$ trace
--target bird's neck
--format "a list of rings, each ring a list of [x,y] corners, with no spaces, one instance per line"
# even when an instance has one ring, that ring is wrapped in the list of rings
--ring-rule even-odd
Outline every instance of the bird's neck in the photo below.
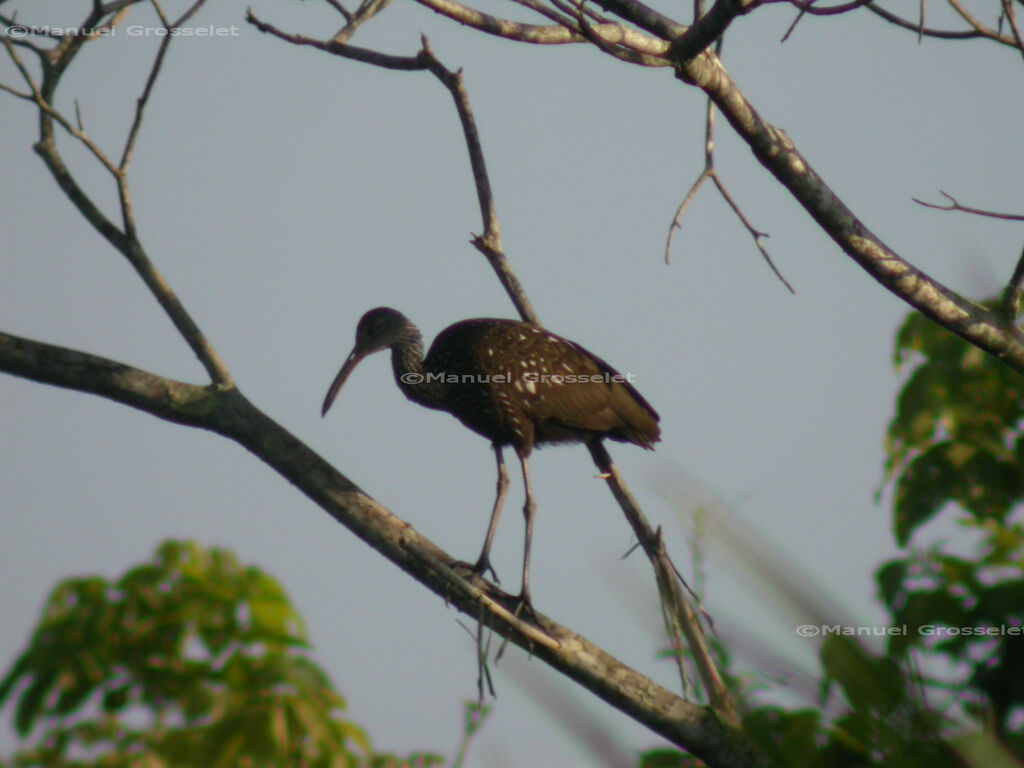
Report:
[[[440,408],[444,392],[444,382],[428,378],[429,372],[425,369],[422,336],[415,327],[409,327],[400,342],[392,346],[392,365],[397,385],[409,399],[426,407]]]

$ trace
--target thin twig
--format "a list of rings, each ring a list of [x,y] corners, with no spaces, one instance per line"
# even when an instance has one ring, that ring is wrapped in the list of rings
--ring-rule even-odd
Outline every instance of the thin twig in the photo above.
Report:
[[[670,226],[666,242],[664,259],[666,264],[670,264],[670,256],[672,245],[676,231],[681,229],[681,218],[686,209],[695,197],[697,192],[702,184],[711,175],[711,171],[709,167],[705,167],[704,169],[691,186],[690,189],[678,207],[672,222]]]
[[[666,58],[637,52],[624,46],[613,44],[606,41],[592,24],[588,22],[584,16],[583,9],[583,3],[577,9],[577,15],[576,20],[579,30],[584,36],[588,40],[604,53],[625,62],[646,67],[659,67],[670,66],[670,62]]]
[[[667,556],[659,534],[652,528],[626,485],[601,440],[594,440],[587,444],[593,460],[620,506],[653,567],[661,599],[672,619],[668,624],[670,635],[680,630],[684,634],[709,701],[716,712],[728,722],[738,723],[738,713],[734,702],[721,677],[710,651],[699,620],[686,597],[681,591],[676,569]]]
[[[757,230],[749,221],[738,205],[732,198],[714,169],[711,174],[713,180],[720,193],[746,228],[754,240],[756,246],[772,271],[791,293],[795,295],[795,290],[777,268],[763,243],[764,238],[769,237],[768,233]]]
[[[415,0],[420,4],[459,23],[485,33],[519,42],[544,45],[578,44],[588,42],[587,38],[571,24],[536,25],[524,24],[489,15],[450,0]],[[616,22],[605,22],[592,26],[592,30],[607,43],[622,46],[640,53],[658,56],[663,55],[669,46],[664,41],[642,33]],[[548,17],[556,13],[540,4],[522,2],[525,6]],[[564,21],[569,19],[558,15]]]
[[[1016,20],[1015,10],[1013,4],[1013,0],[1002,0],[1004,15],[1011,29],[1019,51],[1024,57],[1024,38]]]
[[[669,264],[672,244],[677,230],[681,228],[681,218],[686,209],[695,197],[699,189],[708,178],[712,179],[721,194],[753,238],[756,246],[766,262],[776,276],[790,292],[795,294],[795,290],[777,268],[763,244],[763,239],[770,235],[755,229],[738,205],[731,196],[717,173],[714,163],[714,123],[715,107],[710,97],[707,101],[705,117],[705,166],[680,204],[670,225],[665,248],[665,263]],[[716,44],[716,56],[721,54],[724,38],[719,38]]]
[[[790,37],[795,30],[799,23],[805,16],[808,10],[809,4],[805,4],[808,6],[800,8],[798,13],[793,20],[780,40],[781,44],[787,42]]]
[[[779,42],[786,42],[792,34],[799,23],[806,15],[825,16],[838,15],[848,13],[866,5],[873,0],[853,0],[838,5],[822,7],[814,4],[814,0],[781,0],[799,9],[799,12]],[[772,3],[780,0],[767,0]]]
[[[985,26],[979,21],[957,0],[947,0],[948,4],[957,12],[966,23],[980,33],[983,37],[998,38],[998,33]]]
[[[287,33],[273,25],[261,20],[249,9],[246,16],[246,21],[254,26],[260,31],[295,45],[309,46],[336,55],[387,69],[413,71],[426,69],[419,57],[398,56],[382,53],[353,45],[320,40],[297,34]]]
[[[31,91],[31,99],[41,111],[56,121],[72,136],[84,145],[97,160],[116,178],[118,174],[117,169],[102,150],[82,131],[78,129],[66,118],[49,104],[43,96],[41,87],[37,85],[18,55],[8,36],[0,36],[3,43],[7,50],[10,57]]]
[[[871,0],[850,0],[837,5],[827,6],[822,6],[815,3],[814,0],[782,0],[785,2],[797,8],[802,12],[810,15],[823,16],[839,15],[851,12],[864,6],[873,1]],[[779,0],[772,0],[773,3]]]
[[[346,25],[334,35],[333,40],[338,43],[345,43],[355,33],[359,26],[368,21],[383,10],[390,4],[391,0],[363,0],[353,15],[349,13]]]
[[[940,194],[944,196],[949,202],[945,205],[934,203],[930,203],[916,198],[912,198],[914,202],[925,207],[943,211],[957,211],[980,216],[1013,221],[1024,221],[1024,214],[1018,214],[1000,213],[988,210],[961,205],[955,198],[944,191],[940,190]]]
[[[0,82],[0,90],[4,91],[21,99],[33,102],[36,101],[31,93],[24,93],[17,90],[10,86]]]
[[[353,14],[346,9],[338,0],[326,0],[327,3],[337,11],[345,18],[347,23],[351,23],[353,19]]]
[[[966,39],[987,38],[999,43],[1016,47],[1016,43],[1012,37],[1001,35],[991,30],[982,31],[977,29],[967,30],[942,30],[924,27],[918,22],[913,22],[899,16],[881,7],[875,2],[869,2],[865,7],[873,13],[895,25],[914,32],[920,36],[930,37],[940,39],[959,40]]]
[[[418,3],[443,16],[482,32],[514,41],[536,44],[550,44],[554,45],[586,42],[582,36],[559,24],[551,25],[540,25],[524,24],[484,13],[451,0],[417,0]]]
[[[556,6],[552,9],[539,0],[512,0],[512,2],[529,9],[553,21],[557,24],[577,34],[581,33],[576,29],[573,19],[575,12],[562,11],[558,10],[558,3],[551,3]],[[564,4],[560,7],[565,8]]]
[[[460,72],[452,72],[442,65],[430,48],[428,40],[424,35],[422,39],[422,48],[418,58],[424,61],[427,69],[448,89],[453,99],[461,123],[473,174],[484,229],[482,234],[473,236],[471,242],[486,258],[524,321],[539,324],[539,319],[523,288],[504,255],[500,235],[500,226],[479,133]]]
[[[120,162],[118,168],[124,173],[131,160],[136,140],[140,130],[144,112],[156,80],[159,75],[166,53],[173,38],[170,32],[175,29],[179,28],[201,8],[206,0],[198,0],[177,20],[173,23],[169,22],[157,0],[150,0],[167,33],[163,38],[141,94],[137,100],[134,119],[124,146]]]
[[[763,0],[717,0],[710,10],[694,22],[681,37],[677,38],[670,47],[670,57],[677,62],[691,59],[714,43],[721,39],[734,19],[751,11],[762,4]]]
[[[208,372],[216,385],[226,388],[232,387],[231,378],[217,354],[148,257],[135,235],[126,178],[123,168],[116,166],[82,129],[81,110],[76,102],[76,116],[78,127],[52,106],[52,98],[63,74],[86,40],[86,36],[67,34],[46,55],[42,67],[42,78],[38,86],[5,36],[3,41],[13,61],[32,91],[32,99],[40,112],[39,139],[34,147],[60,188],[85,218],[107,241],[127,258]],[[87,148],[90,152],[114,177],[121,204],[124,228],[120,229],[107,218],[79,184],[64,162],[57,147],[54,122]],[[108,26],[114,24],[133,2],[116,2],[105,6],[96,0],[92,11],[80,28],[96,28],[109,13],[114,16],[106,22]],[[198,0],[181,19],[186,21],[205,0]],[[129,148],[138,130],[137,124],[129,133]],[[154,0],[158,14],[163,14]]]

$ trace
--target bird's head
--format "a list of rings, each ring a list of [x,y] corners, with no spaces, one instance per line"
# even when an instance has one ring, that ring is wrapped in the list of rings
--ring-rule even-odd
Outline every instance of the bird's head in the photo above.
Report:
[[[326,414],[345,381],[361,360],[368,355],[391,347],[417,334],[413,325],[402,313],[388,307],[379,307],[364,313],[357,326],[354,347],[329,388],[322,407],[322,415]]]

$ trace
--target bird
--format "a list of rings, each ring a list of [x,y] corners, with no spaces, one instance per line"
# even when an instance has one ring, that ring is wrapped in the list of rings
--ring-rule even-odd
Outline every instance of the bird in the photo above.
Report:
[[[327,391],[320,415],[325,416],[346,380],[362,359],[373,353],[390,348],[395,382],[408,399],[425,407],[448,412],[473,431],[491,441],[498,469],[497,492],[481,554],[470,569],[479,576],[488,572],[499,581],[488,557],[509,483],[502,448],[512,446],[519,460],[525,489],[525,530],[521,590],[515,603],[533,613],[529,580],[530,548],[536,507],[529,475],[529,459],[534,447],[563,443],[588,443],[606,438],[652,450],[660,440],[659,415],[628,380],[600,358],[575,343],[550,332],[539,325],[502,318],[478,318],[459,321],[438,334],[425,357],[421,332],[404,314],[387,306],[367,311],[357,324],[354,346]]]

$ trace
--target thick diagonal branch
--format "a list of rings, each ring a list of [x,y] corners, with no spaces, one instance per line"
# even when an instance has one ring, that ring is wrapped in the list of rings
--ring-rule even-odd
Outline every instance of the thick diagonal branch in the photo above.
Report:
[[[750,104],[713,53],[706,51],[693,59],[677,62],[677,76],[682,80],[700,87],[712,100],[737,133],[748,145],[755,156],[782,184],[841,249],[887,289],[918,310],[971,343],[1001,359],[1020,373],[1024,373],[1024,349],[1011,334],[1007,334],[995,313],[966,299],[915,267],[890,249],[860,221],[815,171],[784,132],[765,121]],[[602,4],[622,3],[626,0],[600,0]]]
[[[483,608],[495,630],[652,730],[718,768],[760,767],[766,764],[747,746],[742,734],[720,720],[712,710],[681,699],[566,628],[545,617],[537,617],[552,643],[539,644],[503,619],[516,600],[478,577],[456,575],[457,561],[409,525],[392,514],[295,437],[249,402],[238,390],[195,385],[168,379],[118,362],[77,351],[0,333],[0,371],[24,378],[107,398],[172,422],[212,431],[235,441],[273,469],[361,539],[462,612],[476,618]],[[487,601],[500,605],[503,611],[488,610]]]

